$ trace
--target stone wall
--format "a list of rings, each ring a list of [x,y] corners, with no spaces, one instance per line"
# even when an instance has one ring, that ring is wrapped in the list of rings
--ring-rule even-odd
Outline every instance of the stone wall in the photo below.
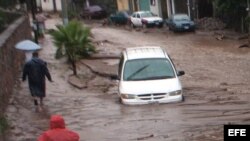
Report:
[[[11,24],[5,31],[0,34],[0,118],[4,112],[9,99],[13,89],[16,84],[18,84],[18,80],[20,80],[20,76],[24,62],[25,58],[24,52],[23,52],[19,50],[15,49],[15,44],[20,41],[27,39],[31,39],[31,29],[28,17],[24,16],[22,16]]]

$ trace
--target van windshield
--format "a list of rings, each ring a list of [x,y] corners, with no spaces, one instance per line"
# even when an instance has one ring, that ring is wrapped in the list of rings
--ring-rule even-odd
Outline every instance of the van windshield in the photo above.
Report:
[[[158,58],[154,59],[150,58],[151,59],[142,59],[130,60],[125,63],[125,65],[123,75],[123,79],[126,81],[130,81],[149,80],[163,79],[174,78],[175,76],[175,74],[172,66],[168,59],[162,58]]]

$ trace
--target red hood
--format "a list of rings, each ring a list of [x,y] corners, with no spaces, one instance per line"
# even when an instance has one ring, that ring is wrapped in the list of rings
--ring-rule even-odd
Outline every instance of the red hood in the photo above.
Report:
[[[65,123],[63,118],[59,115],[52,115],[50,121],[50,129],[60,128],[64,129],[65,127]]]

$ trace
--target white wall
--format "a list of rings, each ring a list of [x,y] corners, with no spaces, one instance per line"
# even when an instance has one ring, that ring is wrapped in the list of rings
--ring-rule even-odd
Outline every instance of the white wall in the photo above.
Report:
[[[150,3],[150,11],[155,14],[159,16],[161,16],[161,15],[159,11],[159,4],[158,0],[155,0],[155,5],[151,5]]]
[[[36,0],[37,7],[41,7],[41,1],[43,0]]]
[[[41,0],[42,7],[43,11],[53,11],[53,0]],[[62,4],[61,6],[61,0],[56,0],[56,7],[58,11],[61,11],[62,7],[61,9]]]

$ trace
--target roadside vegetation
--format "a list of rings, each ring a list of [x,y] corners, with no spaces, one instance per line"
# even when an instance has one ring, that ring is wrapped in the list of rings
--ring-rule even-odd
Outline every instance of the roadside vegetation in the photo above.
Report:
[[[90,41],[91,32],[90,28],[87,27],[80,22],[78,21],[71,21],[66,25],[56,25],[57,29],[54,31],[50,32],[50,36],[51,34],[53,39],[54,44],[57,48],[55,56],[56,59],[59,59],[63,57],[67,57],[68,60],[72,66],[74,76],[75,75],[77,75],[76,62],[81,59],[89,57],[91,54],[95,52],[95,48],[92,44],[91,39]]]
[[[5,10],[12,7],[18,2],[14,0],[1,0],[0,3],[0,34],[12,23],[18,18],[22,15],[12,12],[8,12],[8,10]],[[6,133],[9,126],[8,122],[4,115],[4,109],[5,105],[4,104],[6,99],[2,92],[0,92],[0,126],[0,140],[5,140],[5,133]],[[1,51],[3,50],[0,50],[0,55],[2,54]]]
[[[6,132],[7,132],[9,128],[9,124],[7,120],[4,115],[0,115],[0,140],[4,140],[2,141],[6,140]]]
[[[19,2],[16,0],[0,0],[0,33],[5,29],[6,29],[9,24],[13,22],[13,21],[19,17],[21,16],[15,13],[13,13],[7,12],[7,9],[11,9]]]
[[[228,28],[231,28],[237,30],[235,31],[240,31],[247,32],[248,30],[248,26],[249,22],[248,21],[249,13],[248,13],[250,9],[249,8],[246,0],[236,0],[238,1],[232,0],[214,0],[216,7],[216,16],[218,17],[225,22]],[[242,29],[243,28],[245,29]]]
[[[14,21],[21,16],[20,14],[7,12],[1,9],[0,10],[0,33],[4,31],[8,26],[10,24]]]

